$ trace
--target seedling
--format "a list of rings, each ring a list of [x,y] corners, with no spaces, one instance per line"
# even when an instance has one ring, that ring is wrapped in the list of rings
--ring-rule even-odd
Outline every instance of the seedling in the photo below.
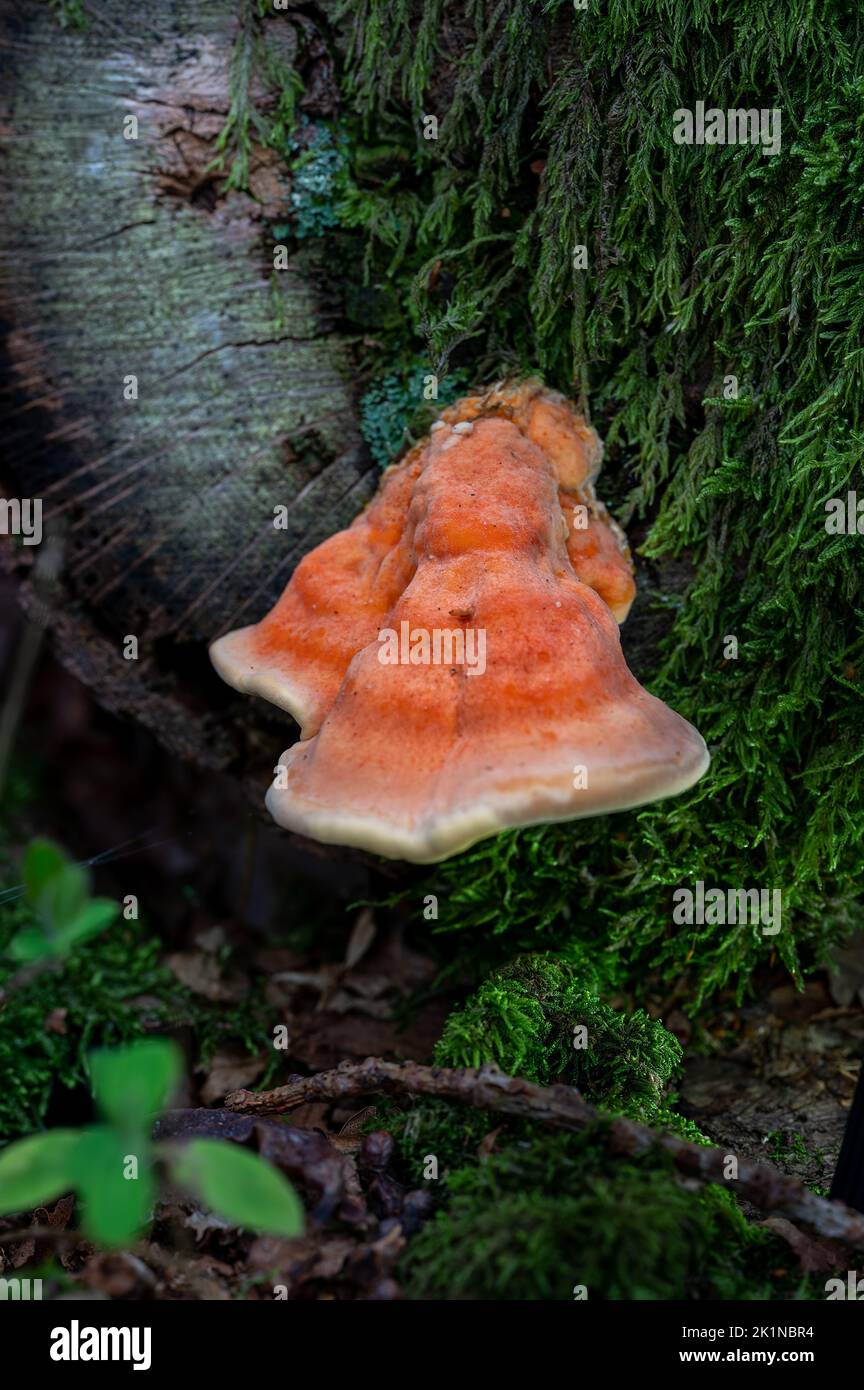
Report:
[[[102,931],[114,921],[119,911],[119,905],[111,899],[90,896],[89,876],[85,867],[71,861],[59,846],[48,840],[39,838],[32,841],[26,850],[23,861],[24,896],[38,919],[35,924],[22,928],[9,943],[8,954],[23,967],[65,956],[76,946]]]
[[[250,1151],[226,1141],[197,1139],[184,1144],[151,1142],[153,1122],[175,1091],[180,1072],[180,1053],[170,1041],[151,1037],[118,1049],[92,1053],[89,1065],[99,1122],[80,1129],[58,1129],[19,1140],[0,1153],[0,1214],[32,1210],[74,1190],[83,1207],[82,1232],[100,1246],[121,1246],[135,1240],[149,1223],[157,1187],[157,1167],[165,1170],[171,1181],[195,1194],[206,1207],[244,1229],[282,1236],[299,1235],[303,1228],[303,1209],[293,1188],[277,1169]]]

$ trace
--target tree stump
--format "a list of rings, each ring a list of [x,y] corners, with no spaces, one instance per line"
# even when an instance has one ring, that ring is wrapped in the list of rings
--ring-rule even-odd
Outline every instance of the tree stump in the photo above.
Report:
[[[0,51],[3,73],[0,263],[7,449],[1,477],[7,497],[42,499],[45,538],[63,537],[60,576],[40,579],[34,560],[42,548],[2,540],[5,565],[15,574],[24,609],[49,629],[59,657],[111,710],[145,724],[169,749],[210,769],[269,764],[286,740],[286,716],[228,691],[210,669],[205,644],[228,628],[259,619],[280,593],[301,555],[350,521],[374,490],[377,474],[362,446],[352,405],[347,349],[334,332],[335,309],[322,285],[321,264],[308,243],[290,249],[287,270],[273,270],[273,226],[289,212],[290,180],[282,154],[252,141],[247,192],[225,188],[229,162],[215,168],[216,144],[232,106],[232,64],[242,63],[243,24],[251,24],[282,61],[290,65],[300,37],[316,27],[306,11],[259,20],[252,5],[230,0],[182,0],[86,6],[86,28],[60,27],[55,9],[34,0],[5,0],[0,9]],[[327,36],[317,30],[305,101],[322,109],[336,100]],[[250,90],[260,110],[276,99],[255,76]],[[138,660],[124,656],[129,636],[137,638]]]

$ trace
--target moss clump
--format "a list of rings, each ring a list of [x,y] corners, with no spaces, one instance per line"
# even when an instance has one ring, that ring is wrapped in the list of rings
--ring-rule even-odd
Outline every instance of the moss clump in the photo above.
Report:
[[[573,1300],[575,1286],[584,1285],[590,1300],[765,1299],[805,1295],[805,1284],[783,1271],[788,1270],[788,1253],[778,1240],[749,1226],[726,1191],[713,1187],[697,1193],[683,1189],[669,1171],[663,1156],[649,1155],[631,1165],[610,1168],[599,1129],[593,1134],[539,1138],[529,1145],[511,1144],[479,1165],[462,1167],[447,1179],[448,1204],[410,1244],[400,1270],[410,1296],[417,1298],[512,1300]]]
[[[584,988],[584,980],[577,968],[551,955],[536,954],[520,957],[486,979],[463,1007],[450,1015],[434,1053],[437,1065],[472,1068],[493,1061],[508,1073],[521,1075],[545,1085],[559,1080],[577,1087],[603,1107],[650,1121],[658,1114],[663,1090],[681,1062],[682,1050],[676,1038],[641,1009],[629,1015],[615,1010]]]
[[[601,1110],[629,1116],[697,1142],[707,1142],[696,1126],[673,1110],[673,1096],[664,1094],[683,1054],[676,1037],[640,1010],[630,1015],[614,1010],[585,987],[585,974],[574,965],[550,955],[531,954],[519,958],[492,974],[462,1007],[451,1013],[433,1055],[438,1066],[470,1068],[493,1062],[503,1070],[544,1085],[561,1082],[575,1086]],[[408,1185],[421,1183],[426,1156],[435,1155],[442,1174],[477,1158],[483,1139],[494,1130],[503,1131],[508,1142],[532,1143],[537,1133],[530,1124],[436,1100],[420,1102],[407,1111],[390,1102],[379,1108],[369,1127],[393,1130]]]
[[[361,429],[375,461],[383,468],[393,461],[404,448],[408,434],[408,423],[417,412],[418,402],[422,401],[424,373],[422,367],[416,367],[407,374],[390,373],[374,381],[361,400]]]
[[[443,865],[428,886],[440,895],[442,928],[506,934],[509,953],[537,943],[558,949],[573,939],[617,955],[620,977],[636,988],[650,970],[689,985],[691,1008],[730,983],[741,993],[755,968],[778,956],[797,979],[861,918],[864,782],[861,740],[864,580],[861,535],[826,535],[825,500],[864,490],[859,286],[864,192],[864,41],[852,0],[767,8],[758,1],[666,0],[654,7],[627,0],[586,17],[563,0],[460,6],[453,0],[343,0],[348,52],[346,99],[375,131],[400,132],[405,174],[397,189],[379,188],[379,203],[400,192],[399,225],[408,246],[398,275],[411,271],[403,351],[424,342],[430,363],[451,359],[478,380],[515,368],[544,370],[551,384],[588,400],[607,445],[606,487],[649,561],[623,642],[653,602],[662,639],[641,652],[640,679],[702,730],[714,755],[710,774],[687,796],[630,814],[504,836]],[[783,890],[783,928],[774,938],[749,925],[675,927],[670,908],[673,889],[699,881],[722,887],[758,886]],[[751,146],[687,147],[672,139],[673,113],[698,101],[782,110],[782,149],[770,159]],[[438,139],[424,139],[423,114],[439,113]],[[587,269],[573,269],[574,246],[587,247]],[[365,251],[375,242],[371,224],[357,229]]]
[[[441,1100],[431,1099],[415,1103],[407,1110],[388,1100],[376,1107],[376,1113],[365,1126],[368,1130],[387,1129],[394,1135],[399,1176],[408,1188],[424,1187],[426,1160],[431,1156],[436,1159],[439,1177],[444,1177],[466,1163],[476,1161],[483,1140],[494,1130],[504,1125],[509,1135],[530,1135],[530,1128],[498,1116]]]

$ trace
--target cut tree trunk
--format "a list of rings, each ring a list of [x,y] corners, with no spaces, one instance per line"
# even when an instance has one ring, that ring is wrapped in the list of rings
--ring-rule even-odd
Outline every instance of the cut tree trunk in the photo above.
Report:
[[[324,20],[299,11],[258,21],[248,0],[105,0],[87,6],[84,30],[60,27],[56,11],[39,0],[2,0],[0,16],[3,103],[0,130],[0,296],[5,374],[6,449],[0,479],[7,497],[43,499],[44,534],[63,543],[59,578],[39,578],[39,549],[3,540],[5,565],[16,575],[25,611],[48,628],[60,658],[111,709],[147,725],[168,747],[208,768],[267,766],[286,741],[287,716],[226,690],[209,667],[205,645],[227,629],[262,617],[306,551],[351,520],[374,489],[376,474],[362,446],[351,401],[349,354],[337,335],[315,252],[307,245],[291,251],[288,270],[273,271],[273,225],[288,218],[291,186],[282,154],[252,145],[248,192],[224,191],[231,153],[221,170],[213,167],[216,142],[228,115],[230,63],[243,24],[262,24],[266,41],[289,63],[301,37],[307,63],[307,107],[336,102]],[[252,88],[259,108],[274,98],[260,84]],[[287,530],[273,526],[277,507],[287,508]],[[128,655],[130,635],[138,640],[137,660]]]

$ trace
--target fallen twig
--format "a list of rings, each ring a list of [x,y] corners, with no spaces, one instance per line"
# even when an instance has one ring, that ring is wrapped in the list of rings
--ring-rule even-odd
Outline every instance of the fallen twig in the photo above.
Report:
[[[521,1078],[508,1076],[492,1064],[475,1069],[446,1069],[409,1062],[395,1063],[369,1057],[361,1063],[342,1063],[339,1067],[308,1077],[293,1077],[286,1085],[264,1092],[235,1091],[226,1096],[225,1107],[238,1112],[258,1115],[283,1113],[309,1101],[344,1101],[371,1094],[423,1095],[450,1100],[571,1131],[580,1131],[605,1117],[573,1088],[562,1085],[544,1087]],[[669,1154],[676,1168],[689,1177],[725,1185],[764,1211],[777,1211],[818,1234],[864,1250],[864,1214],[813,1193],[799,1180],[785,1175],[773,1166],[741,1158],[721,1148],[699,1145],[622,1117],[608,1119],[610,1152],[623,1156],[634,1156],[657,1147]]]

